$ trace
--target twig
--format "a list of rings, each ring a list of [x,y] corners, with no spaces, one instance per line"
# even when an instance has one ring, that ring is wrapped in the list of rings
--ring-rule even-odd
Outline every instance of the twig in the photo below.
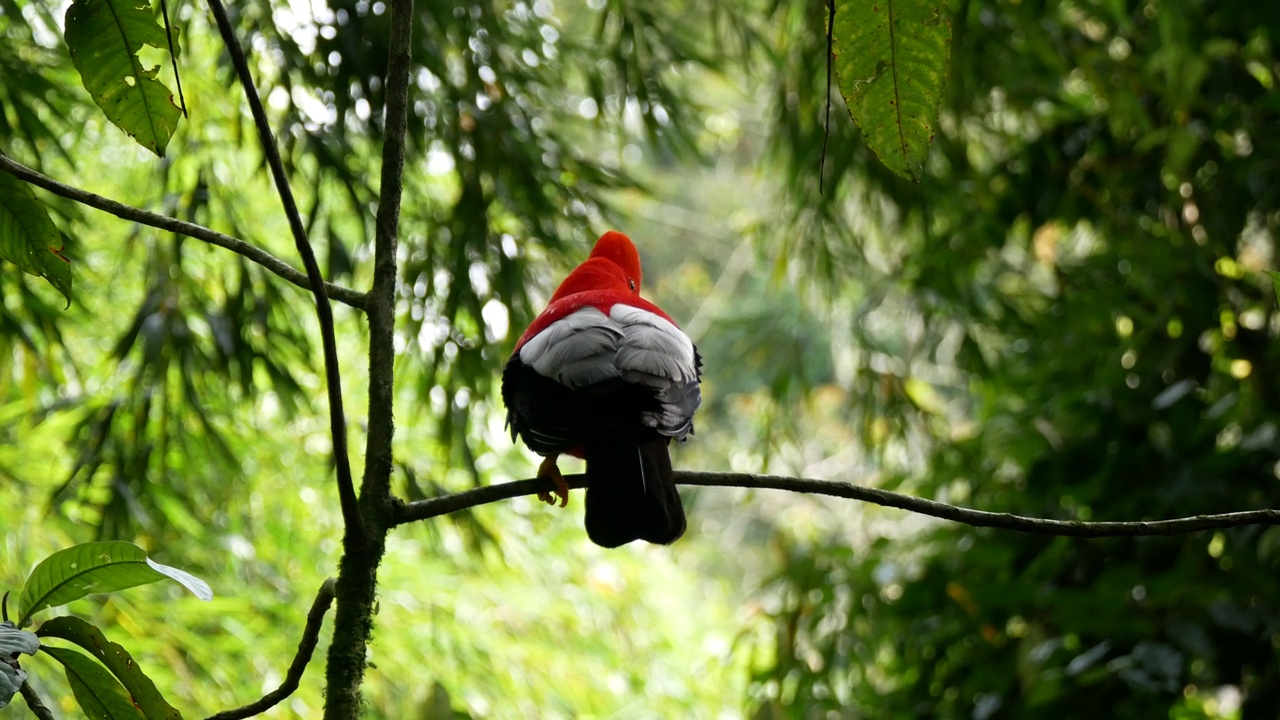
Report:
[[[331,577],[323,583],[308,613],[303,633],[295,657],[288,670],[285,679],[277,689],[264,696],[259,700],[239,708],[224,711],[211,716],[206,720],[238,720],[260,714],[282,701],[296,690],[317,644],[324,617],[333,602],[335,581]]]
[[[824,129],[819,171],[819,194],[823,196],[825,159],[827,155],[830,127],[830,122],[832,75],[832,69],[834,62],[833,44],[836,9],[835,0],[826,0],[829,9],[826,38],[827,43],[826,64],[826,94]]]
[[[29,678],[21,686],[20,691],[29,708],[33,714],[42,720],[56,720],[55,716],[43,702],[32,686]]]
[[[173,69],[182,112],[184,118],[189,118],[189,115],[183,92],[180,74],[178,68],[175,46],[173,38],[174,32],[170,24],[169,15],[166,0],[160,0],[162,15],[164,23],[171,63]]]
[[[1045,519],[968,509],[898,493],[841,482],[739,473],[693,472],[675,472],[677,483],[682,485],[771,489],[852,499],[953,521],[977,527],[987,527],[1033,534],[1089,538],[1114,537],[1164,536],[1249,525],[1280,525],[1280,510],[1268,509],[1195,516],[1164,520],[1121,522],[1093,522]],[[396,525],[429,518],[504,499],[553,490],[551,480],[537,478],[483,487],[436,498],[402,504],[397,507],[394,519]],[[585,484],[585,475],[565,475],[570,488],[582,488]]]
[[[231,251],[261,266],[285,280],[303,289],[310,289],[307,275],[255,245],[199,225],[137,208],[57,181],[0,154],[0,169],[28,183],[42,188],[54,194],[133,222],[190,237]],[[332,299],[362,310],[366,303],[365,295],[348,288],[326,283],[327,294]]]
[[[363,522],[357,503],[347,444],[347,436],[332,310],[327,298],[324,281],[294,198],[264,109],[250,73],[248,62],[231,25],[221,0],[209,0],[209,4],[247,99],[259,135],[265,157],[271,170],[297,249],[302,257],[311,289],[315,296],[322,341],[330,412],[332,441],[340,504],[345,526],[350,532],[363,533]]]

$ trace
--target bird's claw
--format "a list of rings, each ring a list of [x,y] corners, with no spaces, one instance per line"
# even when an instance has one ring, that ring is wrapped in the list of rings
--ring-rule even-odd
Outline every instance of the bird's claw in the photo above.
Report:
[[[556,465],[557,456],[552,456],[545,459],[541,464],[538,471],[538,477],[551,480],[555,486],[552,492],[539,492],[537,496],[543,502],[563,508],[567,506],[569,486]]]

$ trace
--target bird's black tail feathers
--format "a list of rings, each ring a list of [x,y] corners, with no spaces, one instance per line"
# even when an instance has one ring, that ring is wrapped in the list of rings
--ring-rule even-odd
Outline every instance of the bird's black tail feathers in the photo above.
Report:
[[[665,437],[638,444],[635,439],[616,434],[586,445],[586,528],[589,538],[599,546],[614,548],[638,539],[657,544],[671,544],[684,533],[686,526],[684,510],[676,487],[668,449],[669,439]]]

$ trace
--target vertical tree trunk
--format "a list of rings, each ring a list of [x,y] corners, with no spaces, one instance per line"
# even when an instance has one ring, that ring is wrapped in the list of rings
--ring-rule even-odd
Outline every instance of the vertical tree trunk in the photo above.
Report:
[[[355,720],[360,717],[366,652],[372,629],[378,567],[385,550],[386,535],[390,528],[392,440],[394,434],[393,397],[396,255],[406,136],[413,0],[392,0],[390,7],[390,32],[383,156],[379,205],[376,220],[374,278],[367,305],[370,329],[368,430],[364,476],[360,487],[359,508],[364,520],[362,533],[347,529],[336,591],[337,610],[326,670],[326,720]]]

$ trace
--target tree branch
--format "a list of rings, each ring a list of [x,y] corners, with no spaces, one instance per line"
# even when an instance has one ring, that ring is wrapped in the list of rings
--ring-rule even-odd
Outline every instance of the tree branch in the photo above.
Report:
[[[48,707],[44,705],[41,699],[32,686],[29,677],[20,688],[20,692],[32,713],[41,720],[57,720]]]
[[[390,495],[390,479],[393,463],[391,445],[393,437],[395,294],[398,272],[396,261],[405,158],[405,140],[407,128],[411,30],[413,23],[413,0],[392,2],[384,125],[384,139],[378,206],[375,225],[374,281],[368,296],[368,312],[370,327],[369,369],[370,385],[365,477],[361,489],[361,500],[385,507]]]
[[[186,236],[229,250],[261,266],[285,280],[303,289],[311,289],[306,274],[257,246],[199,225],[144,210],[59,182],[0,154],[0,169],[26,182],[73,201],[108,213],[125,220]],[[359,309],[365,309],[366,296],[354,290],[326,282],[325,286],[328,296],[335,300]]]
[[[390,484],[393,461],[391,445],[394,432],[395,289],[398,277],[397,258],[398,226],[403,185],[410,79],[412,29],[414,24],[413,0],[391,0],[389,13],[388,62],[385,85],[384,138],[378,207],[375,224],[374,279],[368,297],[369,341],[369,411],[364,473],[358,503],[366,522],[365,534],[345,534],[337,588],[338,605],[326,671],[325,720],[355,720],[363,715],[361,690],[376,604],[377,571],[385,549],[393,505]]]
[[[351,472],[332,309],[328,301],[324,281],[291,190],[266,114],[253,81],[246,57],[233,30],[221,0],[209,0],[209,4],[247,99],[260,139],[265,157],[271,170],[297,249],[303,260],[311,290],[314,294],[322,339],[327,389],[330,408],[331,431],[339,497],[345,527],[350,531],[362,532],[363,523],[358,506]]]
[[[261,714],[282,701],[296,690],[317,644],[324,617],[333,602],[335,581],[331,577],[323,583],[308,613],[301,640],[294,658],[280,687],[264,696],[259,700],[239,708],[220,712],[207,718],[207,720],[239,720]]]
[[[693,486],[732,487],[781,490],[851,499],[904,510],[978,527],[986,527],[1042,535],[1091,538],[1114,537],[1165,536],[1249,525],[1280,525],[1280,510],[1268,509],[1196,516],[1164,520],[1121,522],[1092,522],[1035,518],[963,508],[907,495],[840,482],[787,477],[734,473],[677,471],[677,484]],[[496,501],[552,490],[554,486],[549,479],[537,478],[483,487],[431,499],[400,504],[395,508],[394,521],[396,525],[429,518]],[[564,476],[571,488],[585,487],[585,475],[575,474]]]

